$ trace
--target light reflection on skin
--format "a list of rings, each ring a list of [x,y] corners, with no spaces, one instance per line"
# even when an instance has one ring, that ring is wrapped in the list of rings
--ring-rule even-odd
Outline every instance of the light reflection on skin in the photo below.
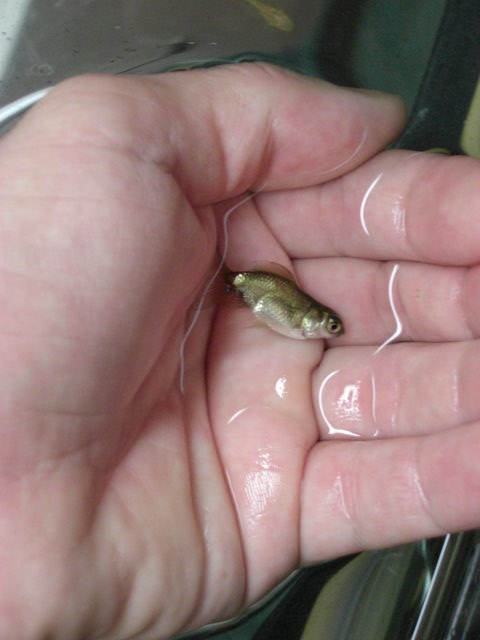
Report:
[[[333,411],[340,421],[345,421],[356,422],[361,425],[363,421],[360,404],[362,380],[359,380],[354,383],[346,384],[337,400],[333,402]],[[360,437],[365,434],[336,426],[333,425],[326,415],[325,407],[323,397],[326,384],[334,375],[338,374],[340,370],[332,371],[323,381],[318,392],[318,401],[321,414],[330,435],[334,435],[339,434],[354,437]],[[368,437],[375,438],[379,436],[379,430],[377,426],[376,409],[376,386],[373,372],[370,379],[371,383],[371,408],[372,422],[375,429]]]
[[[399,403],[399,384],[398,379],[395,378],[393,381],[393,397],[391,413],[390,422],[391,429],[391,433],[395,433],[397,423],[397,419]]]
[[[399,337],[402,331],[402,325],[395,306],[393,294],[393,286],[399,267],[398,263],[395,264],[391,273],[388,288],[388,294],[390,306],[396,323],[396,327],[394,333],[374,352],[374,356],[378,353],[386,346]],[[405,209],[402,202],[403,198],[401,194],[397,196],[392,209],[393,219],[393,224],[396,234],[405,235]],[[367,202],[373,190],[385,173],[381,171],[374,179],[367,189],[362,199],[360,207],[360,218],[362,229],[367,236],[370,236],[370,232],[366,223],[365,216],[365,211]]]
[[[275,392],[277,396],[281,399],[285,399],[287,397],[288,393],[287,379],[285,376],[281,376],[276,380],[275,385]],[[246,406],[234,412],[228,420],[226,424],[229,425],[231,424],[245,412],[249,407]]]
[[[403,237],[406,235],[405,211],[405,207],[403,205],[403,195],[398,195],[395,201],[392,209],[393,219],[393,224],[396,234]]]
[[[359,390],[359,382],[345,386],[342,394],[336,403],[337,412],[340,418],[361,420],[361,416],[358,402]],[[393,292],[394,290],[394,282],[400,266],[396,263],[393,268],[389,279],[388,294],[390,306],[396,323],[395,329],[392,335],[383,342],[375,351],[373,355],[375,356],[389,344],[401,335],[403,327],[395,305]],[[359,437],[360,434],[355,433],[350,430],[336,427],[329,421],[326,415],[323,397],[326,384],[340,370],[335,370],[328,375],[321,383],[318,394],[318,400],[320,412],[330,435],[339,434]],[[372,416],[374,424],[376,424],[376,390],[374,377],[372,372],[371,377],[372,399]],[[378,427],[371,437],[376,437],[379,433]],[[393,411],[392,421],[394,421],[396,411]]]
[[[281,474],[273,461],[271,453],[268,447],[259,451],[255,464],[257,468],[247,473],[245,477],[244,486],[244,494],[247,506],[248,519],[250,522],[250,526],[255,527],[259,519],[265,516],[271,505],[277,498],[281,484]]]
[[[392,212],[392,221],[395,232],[396,235],[405,236],[406,230],[405,216],[406,212],[403,203],[403,194],[398,194],[393,203]],[[363,231],[367,236],[371,236],[366,220],[365,214],[367,202],[373,190],[383,176],[385,172],[380,172],[367,189],[362,199],[360,207],[360,220]]]
[[[456,417],[459,417],[460,413],[459,408],[459,387],[458,374],[458,370],[455,368],[452,372],[452,386],[451,384],[452,392],[452,406],[453,412]]]
[[[370,237],[370,233],[366,224],[365,217],[365,212],[366,204],[372,191],[382,177],[384,172],[381,172],[373,181],[368,188],[365,193],[362,200],[360,207],[360,219],[362,227],[366,235]]]
[[[399,265],[397,262],[394,266],[390,275],[388,289],[388,294],[390,307],[396,323],[396,327],[392,335],[388,338],[375,350],[374,355],[376,355],[388,345],[401,335],[402,329],[403,329],[401,321],[395,306],[394,300],[393,289],[395,279],[399,269]]]
[[[373,373],[371,373],[371,381],[372,397],[371,412],[373,423],[376,427],[377,426],[376,407],[376,386],[375,379]],[[379,430],[377,427],[376,429],[373,434],[373,437],[377,437],[379,434]]]
[[[347,521],[353,520],[347,506],[345,495],[345,489],[343,479],[341,475],[337,474],[330,490],[324,501],[330,506],[336,509],[340,508],[340,509]]]
[[[282,399],[283,399],[287,396],[288,392],[287,385],[287,380],[285,376],[281,376],[283,377],[278,378],[275,384],[275,391],[278,397]]]
[[[340,396],[335,403],[336,409],[336,414],[341,420],[356,421],[361,421],[361,416],[360,405],[359,401],[361,381],[358,381],[352,384],[347,384],[344,388]]]
[[[409,463],[408,466],[408,472],[407,477],[411,477],[410,478],[420,502],[427,513],[430,509],[430,505],[422,486],[417,466],[415,464]]]
[[[230,425],[232,423],[241,415],[246,411],[248,407],[243,407],[237,411],[231,416],[227,422],[227,425]]]
[[[336,413],[341,419],[361,421],[359,402],[359,393],[360,389],[359,382],[345,385],[343,392],[336,402]],[[388,299],[395,322],[394,332],[373,353],[374,357],[402,334],[403,326],[395,305],[394,294],[394,283],[399,270],[399,264],[395,263],[391,272],[388,285]],[[318,394],[318,400],[320,412],[330,434],[340,434],[358,437],[360,435],[349,430],[336,427],[330,422],[326,415],[324,403],[324,392],[327,382],[340,371],[335,369],[321,383]],[[392,210],[392,221],[396,235],[405,235],[405,209],[402,202],[403,198],[400,194],[394,202]],[[381,171],[371,183],[363,196],[360,207],[360,220],[363,231],[368,237],[370,234],[365,217],[366,205],[373,190],[385,173]],[[377,426],[376,409],[376,389],[374,376],[372,372],[371,377],[372,403],[371,412],[374,426]],[[373,437],[379,436],[378,426],[374,432]],[[394,411],[393,422],[396,411]]]
[[[334,370],[323,380],[320,386],[318,394],[318,399],[319,407],[322,417],[324,421],[327,426],[328,432],[331,435],[337,434],[348,435],[354,437],[359,437],[359,434],[346,429],[338,428],[333,425],[328,419],[326,415],[324,403],[323,399],[325,387],[328,381],[338,374],[339,370]]]
[[[272,502],[276,499],[281,482],[281,474],[278,472],[260,470],[262,471],[253,471],[248,473],[245,478],[244,489],[247,511],[247,517],[250,522],[250,526],[255,527],[258,520],[265,516]]]

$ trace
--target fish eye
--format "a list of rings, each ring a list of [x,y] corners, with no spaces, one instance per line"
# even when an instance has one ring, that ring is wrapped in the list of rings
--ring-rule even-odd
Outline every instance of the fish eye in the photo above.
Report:
[[[343,326],[339,318],[335,317],[330,317],[328,323],[328,331],[333,334],[338,334],[343,333]]]

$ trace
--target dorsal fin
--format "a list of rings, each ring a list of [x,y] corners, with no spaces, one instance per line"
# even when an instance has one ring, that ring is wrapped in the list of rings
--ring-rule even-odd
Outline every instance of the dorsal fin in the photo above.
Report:
[[[286,267],[278,263],[269,261],[259,261],[252,264],[250,271],[262,271],[274,274],[291,281],[297,284],[294,276],[292,272]]]

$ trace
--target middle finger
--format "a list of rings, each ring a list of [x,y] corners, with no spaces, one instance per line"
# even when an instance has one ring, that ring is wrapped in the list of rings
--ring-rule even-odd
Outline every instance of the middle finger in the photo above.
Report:
[[[477,159],[462,157],[447,157],[436,154],[391,151],[382,153],[346,175],[326,184],[297,191],[258,194],[257,204],[265,221],[289,255],[294,258],[312,258],[324,256],[348,256],[384,260],[399,259],[449,265],[469,265],[480,261],[480,163]]]
[[[317,300],[334,308],[341,317],[345,327],[345,335],[335,339],[335,345],[360,344],[380,345],[397,331],[397,339],[434,342],[466,340],[480,336],[480,266],[469,267],[454,267],[438,266],[414,262],[382,262],[349,258],[324,258],[294,261],[294,271],[301,287]]]

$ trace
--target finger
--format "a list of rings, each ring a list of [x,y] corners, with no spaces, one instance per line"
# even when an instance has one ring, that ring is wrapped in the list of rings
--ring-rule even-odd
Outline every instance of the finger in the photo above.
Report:
[[[480,468],[478,464],[480,424],[476,423],[458,429],[423,437],[371,442],[322,442],[315,446],[306,464],[301,501],[301,516],[300,535],[302,560],[307,563],[368,548],[377,548],[476,527],[480,524],[480,508],[478,498],[480,487]]]
[[[480,402],[477,383],[480,371],[480,342],[476,340],[463,343],[452,343],[439,345],[409,344],[392,345],[378,353],[368,347],[329,349],[313,377],[313,398],[321,439],[349,436],[365,439],[417,435],[454,428],[480,419]]]
[[[344,258],[326,258],[324,259],[296,260],[294,264],[295,273],[301,287],[316,299],[334,308],[342,318],[346,332],[335,344],[363,344],[380,345],[398,330],[397,340],[438,341],[453,341],[470,339],[480,334],[480,268],[476,266],[470,267],[443,267],[414,262],[383,262]]]
[[[395,151],[381,154],[349,174],[320,187],[313,187],[300,194],[279,193],[259,195],[258,204],[269,227],[290,255],[299,258],[340,255],[380,259],[411,260],[450,265],[471,265],[480,260],[480,163],[477,159]]]
[[[130,152],[134,157],[158,164],[174,175],[193,205],[201,205],[235,195],[251,187],[288,188],[316,183],[348,171],[382,148],[398,133],[404,122],[404,109],[399,100],[382,94],[341,89],[321,81],[299,76],[265,64],[246,64],[142,78],[128,77],[88,77],[67,81],[51,92],[27,117],[23,126],[36,138],[46,130],[57,143],[68,144],[89,141],[93,144]],[[72,110],[75,116],[75,132],[70,127]]]
[[[298,495],[302,479],[305,454],[318,438],[315,418],[311,404],[310,385],[311,370],[321,357],[322,341],[311,342],[291,340],[262,327],[252,326],[252,316],[248,310],[232,308],[227,305],[220,308],[210,342],[208,367],[209,411],[217,447],[232,495],[242,536],[246,571],[249,579],[246,601],[256,599],[297,563],[298,521]],[[269,571],[260,570],[257,559],[262,557],[262,567],[269,567]],[[275,543],[272,547],[272,531],[276,531]],[[228,359],[224,354],[228,344]]]

